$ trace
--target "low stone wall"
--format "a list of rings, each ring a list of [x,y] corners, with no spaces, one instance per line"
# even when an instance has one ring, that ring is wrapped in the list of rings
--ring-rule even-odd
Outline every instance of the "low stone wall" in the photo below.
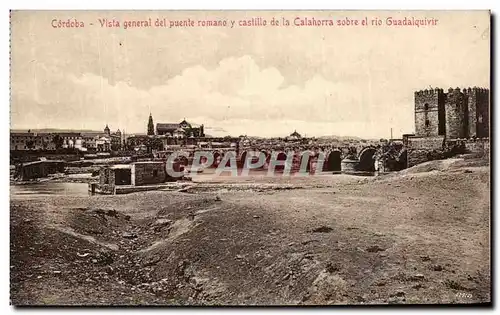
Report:
[[[429,150],[408,150],[408,167],[411,167],[415,165],[429,161]]]
[[[357,173],[357,166],[358,168],[359,161],[355,160],[342,160],[341,163],[341,172],[347,174],[352,174]]]
[[[136,186],[151,184],[156,184],[166,182],[167,178],[166,170],[164,162],[146,162],[144,163],[135,163],[133,166],[132,174],[134,182],[132,183]]]
[[[428,161],[450,158],[459,154],[472,153],[489,154],[489,141],[466,139],[455,139],[446,141],[445,146],[438,149],[434,148],[408,149],[408,167],[410,167]]]
[[[489,154],[490,150],[490,142],[488,138],[483,138],[481,139],[469,139],[464,143],[465,145],[466,150],[472,153],[474,153]]]
[[[98,189],[101,193],[108,194],[114,194],[115,186],[115,173],[113,170],[106,167],[102,167],[100,170],[99,179]]]
[[[434,150],[443,149],[444,141],[444,136],[437,136],[433,137],[409,137],[407,141],[408,141],[408,149],[413,150]]]

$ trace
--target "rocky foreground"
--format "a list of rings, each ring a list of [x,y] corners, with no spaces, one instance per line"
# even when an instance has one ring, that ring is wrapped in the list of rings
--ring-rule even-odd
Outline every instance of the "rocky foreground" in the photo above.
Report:
[[[392,175],[361,180],[332,175],[313,180],[327,183],[310,188],[279,190],[219,190],[175,192],[155,191],[118,196],[71,197],[66,196],[11,198],[11,300],[14,305],[142,305],[151,304],[174,305],[259,305],[433,303],[490,303],[490,200],[489,167],[471,160],[437,161]]]

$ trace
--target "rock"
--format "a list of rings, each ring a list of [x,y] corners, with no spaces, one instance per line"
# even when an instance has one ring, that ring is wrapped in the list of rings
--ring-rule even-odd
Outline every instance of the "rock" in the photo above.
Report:
[[[171,225],[173,221],[169,219],[158,219],[153,223],[153,227],[162,227]]]
[[[107,210],[106,215],[113,217],[117,217],[118,216],[118,212],[116,210],[110,209],[112,210]]]
[[[425,262],[426,261],[430,261],[430,260],[429,256],[420,256],[421,260]]]
[[[405,292],[403,291],[396,291],[395,293],[390,296],[393,297],[401,297],[405,296]]]
[[[297,243],[292,242],[288,244],[288,246],[292,246],[296,244]]]
[[[465,171],[464,169],[464,173],[473,173],[473,171],[471,170],[466,169]]]
[[[334,230],[330,227],[325,226],[321,226],[321,227],[316,228],[311,231],[314,233],[329,233]]]
[[[431,269],[435,271],[441,271],[445,269],[440,265],[436,264],[437,265],[433,265],[432,264]]]
[[[377,252],[384,251],[386,250],[382,248],[377,245],[375,245],[368,247],[366,250],[366,251],[371,252]]]
[[[424,287],[423,286],[423,285],[419,283],[419,284],[414,285],[412,288],[418,290]]]
[[[329,262],[326,266],[325,269],[327,272],[332,273],[338,272],[340,270],[340,266],[338,264],[334,264]]]
[[[215,199],[215,201],[221,201],[221,197],[220,196],[216,196]]]
[[[257,215],[254,215],[253,218],[256,219],[261,217]]]
[[[137,235],[135,233],[127,232],[123,232],[122,235],[123,238],[129,239],[133,239],[137,238]]]
[[[314,257],[314,255],[309,253],[304,255],[304,259],[307,259],[312,260]]]
[[[362,296],[358,295],[357,297],[356,295],[356,301],[359,302],[365,302],[365,298]]]
[[[412,276],[411,276],[409,280],[412,281],[421,281],[425,279],[423,278],[425,278],[423,274],[417,274]]]

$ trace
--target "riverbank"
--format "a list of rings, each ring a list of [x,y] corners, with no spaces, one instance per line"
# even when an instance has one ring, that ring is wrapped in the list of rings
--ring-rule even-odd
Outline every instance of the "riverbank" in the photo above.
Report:
[[[253,305],[429,303],[482,303],[490,301],[490,255],[489,230],[490,202],[489,167],[453,162],[446,166],[432,166],[427,170],[367,178],[332,176],[305,177],[302,189],[261,190],[154,191],[115,196],[11,196],[11,299],[15,305],[82,305],[131,305],[154,304],[224,305],[247,304]],[[279,186],[292,179],[281,178]]]

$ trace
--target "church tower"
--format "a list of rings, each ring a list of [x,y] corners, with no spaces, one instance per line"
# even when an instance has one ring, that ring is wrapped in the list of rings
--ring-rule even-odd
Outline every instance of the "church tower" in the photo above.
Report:
[[[153,135],[155,134],[154,127],[153,119],[151,113],[150,113],[149,117],[148,126],[147,135]]]
[[[104,129],[104,132],[106,136],[110,136],[110,130],[107,124],[106,125]]]

